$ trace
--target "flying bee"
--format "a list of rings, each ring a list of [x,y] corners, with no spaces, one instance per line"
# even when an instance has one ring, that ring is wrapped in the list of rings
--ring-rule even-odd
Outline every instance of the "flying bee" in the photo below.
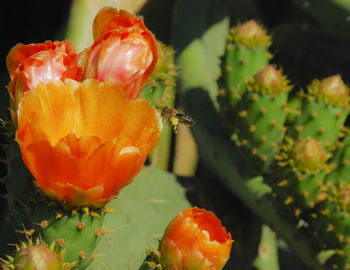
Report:
[[[174,133],[177,133],[177,127],[179,123],[184,125],[187,126],[192,126],[195,122],[188,116],[184,114],[179,112],[175,109],[171,107],[164,106],[158,106],[159,110],[162,117],[164,119],[170,124],[172,125]]]

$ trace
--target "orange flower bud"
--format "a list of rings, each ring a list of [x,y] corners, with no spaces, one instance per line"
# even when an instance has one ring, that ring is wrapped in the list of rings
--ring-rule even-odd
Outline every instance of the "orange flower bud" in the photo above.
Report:
[[[101,81],[109,80],[118,84],[126,85],[126,91],[129,99],[137,98],[140,92],[145,85],[157,62],[157,48],[155,39],[151,32],[146,28],[142,19],[126,11],[107,7],[100,10],[96,16],[94,21],[93,28],[95,42],[87,53],[86,68],[84,74],[84,78],[92,78]]]
[[[232,242],[231,236],[221,224],[220,220],[212,212],[193,207],[185,210],[174,218],[168,226],[160,243],[160,250],[162,254],[161,261],[162,265],[167,269],[172,270],[218,270],[223,268],[229,258]]]
[[[12,108],[15,112],[24,92],[28,90],[36,88],[39,82],[47,83],[52,80],[63,80],[68,78],[80,81],[82,73],[82,69],[78,64],[78,57],[71,42],[68,40],[61,42],[57,42],[47,41],[43,43],[26,45],[19,43],[12,48],[7,56],[6,63],[11,79],[9,86],[9,92],[12,99]]]
[[[72,206],[102,207],[109,201],[125,186],[131,183],[140,170],[149,152],[157,142],[162,129],[162,123],[158,113],[146,100],[141,98],[127,101],[124,89],[119,85],[112,84],[108,82],[103,83],[90,79],[80,83],[72,80],[60,81],[52,81],[47,84],[40,83],[35,89],[26,93],[22,99],[18,111],[18,129],[16,135],[16,139],[19,144],[24,161],[44,193],[55,200],[67,203]]]

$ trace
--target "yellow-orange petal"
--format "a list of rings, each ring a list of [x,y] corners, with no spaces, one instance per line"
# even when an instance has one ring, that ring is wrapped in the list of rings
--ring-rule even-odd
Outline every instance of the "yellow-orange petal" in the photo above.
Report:
[[[45,133],[50,144],[53,145],[59,140],[73,131],[74,129],[76,113],[77,109],[73,94],[80,83],[68,79],[66,84],[60,81],[52,81],[45,85],[40,83],[37,88],[32,91],[27,91],[19,106],[18,115],[19,134],[21,134],[23,128],[27,122],[31,122],[38,129]],[[31,142],[25,141],[29,144]]]
[[[69,146],[63,144],[59,144],[52,146],[46,141],[42,141],[34,143],[27,146],[23,152],[25,157],[24,159],[26,163],[29,168],[33,168],[32,173],[35,178],[40,186],[46,187],[50,187],[54,183],[59,183],[72,182],[73,179],[79,179],[80,175],[80,170],[78,161],[75,157],[71,155],[70,151]]]
[[[86,177],[87,171],[87,166],[88,160],[93,152],[101,145],[101,139],[95,136],[83,136],[79,138],[74,134],[69,134],[60,140],[58,144],[67,145],[69,148],[70,152],[69,154],[77,160],[79,164],[80,178],[72,178],[70,182],[67,178],[65,182],[68,182],[75,186],[82,188],[86,188],[87,176]]]
[[[138,99],[130,102],[126,99],[123,89],[119,86],[107,82],[101,83],[95,80],[87,80],[82,83],[73,82],[68,80],[64,82],[51,82],[45,85],[41,84],[35,89],[25,94],[18,109],[19,125],[16,136],[22,152],[23,160],[36,179],[40,187],[51,197],[74,206],[89,206],[100,207],[114,197],[125,185],[129,184],[140,170],[151,148],[156,144],[162,129],[162,124],[158,113],[146,100]]]
[[[110,192],[114,195],[119,190],[133,181],[135,173],[143,166],[143,161],[141,165],[139,160],[140,158],[140,152],[139,148],[133,146],[129,146],[122,149],[114,160],[112,165],[115,169],[111,171],[112,173],[111,177],[113,180],[106,185],[106,191]]]
[[[136,99],[129,102],[126,111],[126,115],[128,115],[127,120],[123,126],[122,130],[120,132],[119,136],[126,136],[130,138],[134,141],[138,141],[137,140],[140,134],[144,129],[148,128],[162,129],[162,125],[158,114],[154,108],[150,106],[148,101],[140,98],[141,99]]]
[[[76,132],[79,136],[83,134],[87,134],[101,138],[102,141],[110,140],[117,136],[121,128],[125,121],[124,117],[128,115],[125,112],[125,107],[127,106],[125,94],[120,85],[115,85],[108,82],[103,83],[103,84],[95,80],[88,79],[83,82],[77,91],[75,91],[75,98],[79,108],[77,116],[78,118],[76,122]]]
[[[103,207],[110,200],[103,197],[103,190],[104,190],[103,186],[95,186],[90,189],[82,189],[69,183],[55,183],[51,188],[43,187],[42,190],[51,198],[59,201],[65,203],[68,205],[78,207],[82,207],[86,206],[98,208]]]
[[[26,145],[26,146],[32,143],[42,141],[48,141],[48,139],[45,133],[34,124],[31,123],[30,119],[28,119],[28,121],[23,124],[21,129],[17,130],[16,137],[17,141],[20,141],[23,146]]]
[[[113,158],[115,147],[114,143],[109,141],[102,144],[91,154],[87,162],[86,180],[83,188],[90,188],[97,184],[97,185],[101,183],[106,183],[106,181],[110,181],[109,175],[111,168],[110,163]]]

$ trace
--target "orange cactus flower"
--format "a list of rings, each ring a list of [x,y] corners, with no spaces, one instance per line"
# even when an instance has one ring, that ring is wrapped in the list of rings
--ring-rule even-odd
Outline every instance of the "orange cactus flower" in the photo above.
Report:
[[[142,19],[129,12],[123,10],[119,10],[109,7],[101,9],[94,19],[93,29],[95,42],[87,53],[86,58],[86,68],[84,74],[84,78],[92,78],[101,81],[111,80],[115,83],[126,85],[127,97],[131,99],[138,97],[139,93],[145,85],[157,62],[157,48],[156,41],[152,33],[146,28]]]
[[[18,114],[18,129],[16,135],[16,139],[19,144],[24,161],[44,193],[56,200],[75,207],[85,206],[98,208],[103,206],[109,201],[125,186],[131,183],[140,170],[149,152],[157,142],[162,129],[162,123],[158,113],[146,100],[141,98],[127,101],[124,89],[119,85],[88,79],[81,83],[72,80],[60,81],[52,81],[47,84],[39,83],[36,89],[26,92],[19,105]]]
[[[52,80],[63,80],[68,78],[80,81],[82,73],[82,69],[78,64],[78,57],[71,42],[68,40],[61,42],[57,42],[47,41],[43,43],[25,45],[20,43],[16,45],[12,48],[7,56],[6,62],[11,81],[8,87],[11,98],[12,111],[16,111],[18,105],[23,95],[27,90],[34,89],[38,84],[40,82],[46,83]]]
[[[194,207],[185,210],[175,217],[168,226],[160,243],[161,259],[162,264],[166,269],[173,270],[219,270],[223,268],[229,258],[232,242],[231,236],[221,224],[220,220],[212,212]]]

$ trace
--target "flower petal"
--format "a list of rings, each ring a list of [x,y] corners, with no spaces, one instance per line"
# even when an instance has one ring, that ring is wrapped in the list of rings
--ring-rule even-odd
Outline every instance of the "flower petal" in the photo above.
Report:
[[[46,41],[46,42],[38,44],[34,44],[25,45],[21,43],[16,44],[10,51],[8,55],[7,54],[6,62],[7,68],[12,80],[15,76],[15,74],[16,70],[21,62],[29,57],[34,54],[43,50],[48,50],[51,46],[52,48],[52,41]]]
[[[110,7],[103,7],[103,8],[99,10],[99,11],[95,17],[93,24],[93,31],[94,41],[95,41],[101,38],[103,35],[105,31],[106,26],[111,19],[117,16],[118,16],[119,13],[117,9]]]
[[[40,186],[51,188],[56,183],[65,183],[67,182],[72,183],[75,179],[79,179],[80,173],[79,163],[76,157],[72,156],[69,147],[62,143],[52,146],[46,141],[40,141],[27,146],[24,152],[25,156],[24,161],[29,168],[33,168],[31,171]]]
[[[124,122],[126,102],[123,89],[116,85],[111,84],[107,82],[102,84],[95,80],[87,80],[82,83],[80,88],[76,91],[75,96],[76,102],[79,103],[79,117],[77,120],[76,131],[79,136],[86,134],[99,137],[103,141],[111,140],[118,134]]]
[[[139,160],[140,156],[140,150],[136,147],[130,146],[122,149],[111,165],[112,167],[111,175],[112,179],[106,186],[106,190],[111,190],[111,194],[115,194],[122,188],[132,182],[136,171],[137,171],[141,168],[143,163],[142,163],[140,167]]]
[[[146,100],[142,99],[127,101],[122,87],[108,82],[101,83],[96,80],[87,80],[81,83],[70,80],[53,82],[41,84],[35,89],[26,93],[23,98],[18,109],[19,125],[16,136],[22,152],[23,159],[44,192],[56,200],[75,206],[88,206],[101,207],[115,196],[121,188],[130,183],[140,170],[150,150],[156,143],[160,135],[162,125],[157,112]]]
[[[145,85],[148,78],[152,72],[158,60],[158,51],[155,38],[152,34],[145,26],[142,18],[124,10],[118,10],[111,8],[102,8],[95,18],[93,28],[95,42],[89,51],[83,78],[97,79],[100,81],[113,81],[114,83],[126,85],[125,89],[128,99],[133,99],[138,97],[140,92]]]
[[[173,219],[168,226],[160,244],[160,250],[162,254],[162,264],[169,270],[181,269],[186,270],[218,270],[223,268],[229,257],[232,241],[230,234],[228,234],[218,218],[212,212],[194,207],[185,210]]]
[[[86,190],[96,185],[102,184],[106,184],[107,181],[112,181],[109,179],[111,167],[110,163],[113,158],[115,147],[114,143],[109,141],[100,145],[96,150],[92,153],[87,162],[86,179],[84,187]]]
[[[140,29],[144,29],[145,27],[141,18],[137,16],[132,13],[125,10],[120,10],[110,7],[104,7],[98,12],[94,20],[93,24],[93,28],[94,42],[101,38],[107,33],[111,31],[131,28],[130,30]]]
[[[18,110],[18,118],[19,126],[18,133],[22,134],[24,128],[27,127],[26,122],[30,122],[45,133],[52,146],[60,139],[64,137],[74,129],[75,120],[74,122],[76,108],[73,99],[73,94],[77,86],[73,81],[69,81],[66,85],[59,81],[52,81],[45,85],[41,84],[33,91],[26,92],[25,98],[23,98]]]
[[[127,116],[127,120],[123,126],[122,130],[120,132],[119,136],[121,137],[126,136],[130,138],[135,142],[138,141],[140,135],[144,130],[149,129],[156,130],[159,134],[162,129],[161,121],[160,123],[159,118],[157,111],[152,107],[150,105],[148,101],[140,98],[140,99],[133,100],[129,102],[125,113]]]

